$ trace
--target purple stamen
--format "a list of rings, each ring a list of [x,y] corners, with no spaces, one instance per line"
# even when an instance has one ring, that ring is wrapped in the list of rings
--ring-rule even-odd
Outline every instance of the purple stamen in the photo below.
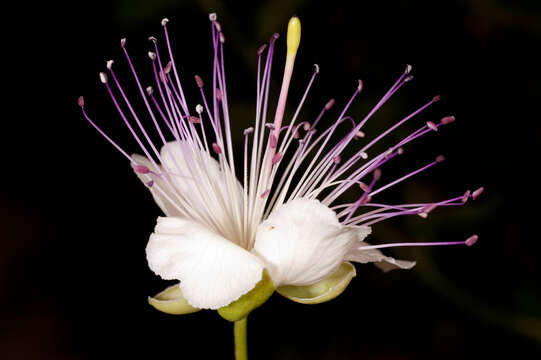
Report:
[[[212,142],[212,148],[214,152],[218,155],[222,153],[222,149],[221,148],[218,144],[214,142],[213,144]]]
[[[382,191],[400,182],[429,168],[433,166],[437,163],[443,162],[444,158],[443,156],[437,156],[436,160],[425,166],[406,175],[382,187],[372,192],[370,195],[373,196]]]
[[[471,246],[475,244],[478,240],[478,235],[472,235],[472,236],[468,238],[465,242],[465,243],[467,246]]]
[[[140,165],[139,164],[134,166],[134,170],[138,173],[142,174],[146,174],[150,173],[150,169],[146,166],[142,165]]]
[[[190,116],[188,117],[190,122],[194,124],[196,124],[201,123],[201,119],[198,117],[194,116]]]
[[[272,159],[272,165],[274,165],[278,163],[282,159],[283,155],[281,152],[279,152],[275,154]]]
[[[269,146],[272,148],[276,148],[277,146],[277,139],[275,135],[271,133],[269,137]]]
[[[440,124],[447,125],[445,124],[449,124],[455,121],[455,117],[453,116],[447,116],[443,118],[442,118],[440,122]]]
[[[481,187],[479,188],[472,193],[472,199],[474,200],[478,198],[482,193],[484,191],[484,187]]]
[[[215,14],[210,14],[213,54],[211,83],[206,86],[212,97],[207,101],[202,77],[194,75],[195,82],[201,94],[202,104],[195,107],[196,114],[192,116],[184,94],[174,58],[167,28],[168,19],[162,20],[168,55],[166,59],[161,60],[156,37],[148,38],[154,45],[148,56],[152,63],[157,96],[151,86],[143,88],[126,48],[126,39],[121,39],[121,47],[151,119],[163,145],[168,144],[158,121],[163,121],[178,144],[185,163],[179,164],[168,146],[169,154],[178,170],[172,173],[163,162],[161,155],[143,124],[144,117],[136,114],[113,70],[113,60],[107,61],[108,75],[100,72],[100,80],[105,86],[119,114],[152,166],[138,164],[100,129],[85,113],[83,96],[77,99],[86,120],[132,163],[135,173],[144,175],[144,183],[169,201],[183,216],[194,217],[228,238],[240,239],[240,244],[248,249],[253,245],[257,225],[279,206],[297,197],[316,198],[327,188],[329,192],[321,202],[332,209],[339,209],[338,218],[347,226],[371,225],[396,216],[416,215],[425,218],[437,207],[463,205],[469,198],[476,199],[483,193],[484,187],[452,199],[430,203],[390,205],[372,203],[373,196],[443,161],[444,157],[440,156],[427,165],[374,190],[375,185],[381,175],[379,168],[404,151],[403,146],[430,132],[438,131],[440,126],[455,122],[455,116],[445,116],[438,122],[429,121],[385,151],[370,158],[372,146],[403,124],[440,99],[438,95],[360,147],[357,141],[365,137],[363,126],[403,85],[412,80],[411,66],[407,64],[404,72],[361,120],[356,122],[349,112],[352,104],[363,88],[363,82],[359,79],[353,94],[329,127],[318,127],[324,114],[332,109],[335,104],[334,97],[327,101],[314,121],[297,123],[298,116],[316,76],[320,70],[316,63],[307,87],[292,118],[285,125],[284,111],[293,65],[289,64],[273,123],[267,123],[272,64],[277,33],[257,50],[256,112],[254,126],[244,129],[243,183],[240,198],[236,194],[237,181],[231,132],[224,55],[225,36]],[[373,249],[398,246],[430,246],[464,244],[471,246],[478,240],[477,234],[464,241],[441,243],[404,243],[369,246],[359,249]],[[354,203],[335,205],[335,201],[346,191],[357,184],[363,192]],[[208,160],[211,150],[216,154],[223,177],[221,184],[209,174]],[[333,141],[339,125],[350,121],[351,127],[343,138]],[[207,139],[203,122],[209,119],[214,136]],[[173,178],[185,185],[195,190],[186,193],[171,182]],[[361,206],[366,206],[370,211],[354,216]],[[362,181],[371,174],[373,179],[366,183]],[[279,172],[281,176],[278,183],[273,182]],[[109,81],[115,84],[116,98]],[[215,218],[219,212],[226,218]],[[267,199],[272,188],[273,196]],[[120,109],[127,105],[128,111]]]
[[[428,127],[434,131],[438,131],[438,127],[431,121],[427,121],[426,124]]]
[[[438,246],[459,245],[463,245],[472,246],[478,239],[478,235],[473,235],[465,241],[445,242],[418,242],[420,243],[411,242],[397,243],[365,246],[357,248],[357,250],[365,250],[385,248],[394,247],[409,247],[432,246]]]

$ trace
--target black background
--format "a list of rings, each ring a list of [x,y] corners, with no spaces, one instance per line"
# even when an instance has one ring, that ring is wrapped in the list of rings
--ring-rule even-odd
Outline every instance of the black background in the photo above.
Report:
[[[439,93],[443,99],[390,139],[394,140],[426,121],[453,114],[458,122],[412,145],[384,174],[388,181],[426,163],[442,152],[449,161],[382,194],[382,201],[394,202],[444,199],[484,185],[487,190],[480,199],[463,207],[435,211],[428,221],[415,217],[389,221],[375,226],[372,242],[461,240],[476,232],[481,238],[474,248],[460,247],[388,251],[398,257],[418,260],[416,269],[383,274],[369,265],[357,266],[357,276],[343,295],[328,303],[315,306],[298,305],[276,295],[249,317],[249,351],[252,359],[448,359],[540,354],[541,328],[541,291],[539,286],[538,183],[541,77],[540,68],[541,6],[537,1],[422,1],[350,2],[267,1],[246,5],[239,2],[136,1],[118,0],[105,2],[35,3],[21,2],[3,10],[3,62],[2,167],[0,265],[0,359],[120,359],[141,356],[154,359],[233,358],[232,325],[210,310],[176,318],[157,312],[146,303],[146,298],[167,286],[148,269],[143,249],[160,211],[130,169],[129,164],[86,123],[77,106],[77,97],[84,94],[88,111],[112,137],[130,151],[137,151],[97,77],[109,58],[117,59],[118,74],[127,75],[118,40],[124,36],[141,75],[151,82],[148,35],[161,36],[160,20],[167,15],[178,65],[186,79],[187,96],[198,96],[192,75],[210,76],[211,62],[209,12],[216,11],[227,36],[227,76],[236,141],[251,121],[254,112],[256,50],[275,31],[284,35],[288,18],[295,13],[302,19],[303,35],[293,79],[288,112],[299,99],[316,62],[322,70],[302,115],[309,121],[331,96],[342,105],[361,77],[366,88],[349,113],[360,119],[400,74],[407,62],[413,65],[415,80],[406,86],[369,122],[367,133],[376,134]],[[272,105],[276,103],[285,45],[280,38],[275,59]]]

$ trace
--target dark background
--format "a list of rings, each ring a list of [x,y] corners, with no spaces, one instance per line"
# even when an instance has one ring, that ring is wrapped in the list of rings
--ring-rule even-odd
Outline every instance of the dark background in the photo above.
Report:
[[[130,53],[147,82],[151,80],[148,35],[162,36],[160,20],[167,15],[177,58],[190,97],[198,96],[191,77],[196,73],[208,79],[211,73],[209,12],[216,11],[227,36],[227,73],[236,140],[254,113],[256,49],[275,31],[284,35],[288,18],[295,13],[302,19],[303,34],[290,95],[289,111],[297,102],[316,62],[322,70],[303,112],[304,119],[311,120],[330,96],[342,105],[361,77],[366,88],[349,113],[361,119],[410,62],[415,76],[368,124],[367,133],[376,134],[439,93],[443,99],[389,139],[396,140],[426,121],[453,114],[458,121],[408,147],[405,155],[383,171],[388,181],[428,162],[443,152],[449,161],[381,195],[382,201],[394,202],[444,199],[484,185],[487,190],[480,199],[463,207],[435,211],[427,221],[413,216],[376,225],[372,242],[461,240],[476,232],[481,238],[475,247],[397,249],[387,253],[419,261],[415,270],[384,273],[369,265],[357,265],[358,275],[343,295],[328,303],[315,306],[298,305],[276,295],[249,317],[249,344],[251,359],[467,359],[541,354],[541,290],[539,284],[538,153],[541,135],[539,108],[541,81],[539,48],[541,37],[541,3],[533,0],[425,1],[346,2],[264,1],[247,5],[234,1],[117,0],[105,2],[36,3],[20,2],[3,10],[3,70],[2,153],[4,157],[0,201],[0,359],[121,359],[142,356],[155,359],[233,358],[232,325],[210,310],[176,318],[157,312],[146,303],[146,298],[167,286],[148,269],[143,249],[160,211],[129,168],[129,164],[82,119],[75,99],[84,94],[89,112],[111,136],[131,152],[137,150],[96,76],[105,69],[105,60],[116,59],[120,74],[126,74],[118,39],[127,36]],[[278,43],[274,71],[273,96],[278,92],[285,45],[283,36]]]

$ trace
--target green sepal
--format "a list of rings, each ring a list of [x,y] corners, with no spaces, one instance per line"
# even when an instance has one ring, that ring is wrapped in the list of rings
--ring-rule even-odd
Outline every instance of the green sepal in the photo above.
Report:
[[[319,304],[331,300],[341,294],[346,288],[352,279],[356,274],[355,268],[350,262],[343,262],[335,272],[326,278],[313,284],[305,286],[291,286],[291,285],[279,287],[276,291],[283,296],[293,301],[304,304]]]
[[[237,321],[244,318],[252,311],[264,303],[273,293],[275,289],[271,279],[266,270],[263,270],[262,278],[255,286],[252,290],[242,296],[237,300],[228,305],[218,309],[218,313],[225,319],[231,321]]]
[[[192,307],[183,296],[178,283],[167,288],[153,297],[148,297],[148,302],[156,309],[162,312],[175,315],[179,315],[193,313],[199,311],[200,309]]]

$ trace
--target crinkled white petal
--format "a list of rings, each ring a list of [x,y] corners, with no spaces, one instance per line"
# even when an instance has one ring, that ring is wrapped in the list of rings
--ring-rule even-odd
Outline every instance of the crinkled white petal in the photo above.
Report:
[[[410,269],[415,266],[416,263],[413,261],[399,260],[383,255],[383,253],[377,249],[359,250],[358,247],[369,246],[371,245],[365,242],[360,242],[355,248],[350,250],[346,256],[345,260],[351,261],[359,263],[373,263],[379,268],[386,272],[397,268]]]
[[[184,217],[198,221],[229,239],[240,242],[241,235],[236,231],[240,226],[241,220],[240,215],[243,204],[243,191],[241,183],[237,180],[234,174],[222,171],[219,162],[212,157],[209,153],[185,141],[172,141],[163,146],[160,153],[162,163],[156,167],[145,157],[137,154],[131,155],[136,163],[147,167],[158,175],[135,173],[146,184],[152,179],[154,184],[150,189],[155,201],[166,215]]]
[[[148,263],[151,270],[166,280],[175,279],[180,280],[180,290],[189,304],[197,308],[206,309],[216,309],[229,304],[252,289],[261,278],[264,267],[262,263],[256,256],[195,222],[183,218],[171,217],[160,217],[157,221],[155,231],[150,237],[146,250]]]
[[[243,197],[242,186],[235,177],[234,181],[234,185],[230,187],[227,186],[225,175],[221,169],[219,163],[205,151],[200,151],[196,148],[185,141],[173,141],[165,144],[162,148],[160,153],[163,161],[162,165],[176,175],[172,179],[179,192],[190,201],[193,207],[198,208],[205,205],[201,203],[207,201],[218,202],[221,200],[230,201],[230,198],[242,204]],[[215,198],[209,194],[212,192],[222,195]],[[217,211],[221,210],[220,207],[215,207]]]
[[[325,206],[316,200],[298,198],[274,210],[264,222],[260,224],[257,230],[253,252],[263,259],[276,287],[284,285],[309,285],[321,280],[334,272],[343,261],[346,254],[349,250],[371,232],[369,227],[347,227],[340,224],[334,211]]]
[[[166,216],[180,216],[180,212],[169,199],[173,200],[175,199],[174,190],[168,183],[155,176],[151,176],[150,174],[143,174],[136,172],[137,177],[145,184],[147,184],[151,181],[154,183],[149,189],[156,203],[164,213]],[[158,174],[162,172],[161,167],[156,168],[146,157],[133,153],[132,158],[136,164],[145,166],[150,170]]]

